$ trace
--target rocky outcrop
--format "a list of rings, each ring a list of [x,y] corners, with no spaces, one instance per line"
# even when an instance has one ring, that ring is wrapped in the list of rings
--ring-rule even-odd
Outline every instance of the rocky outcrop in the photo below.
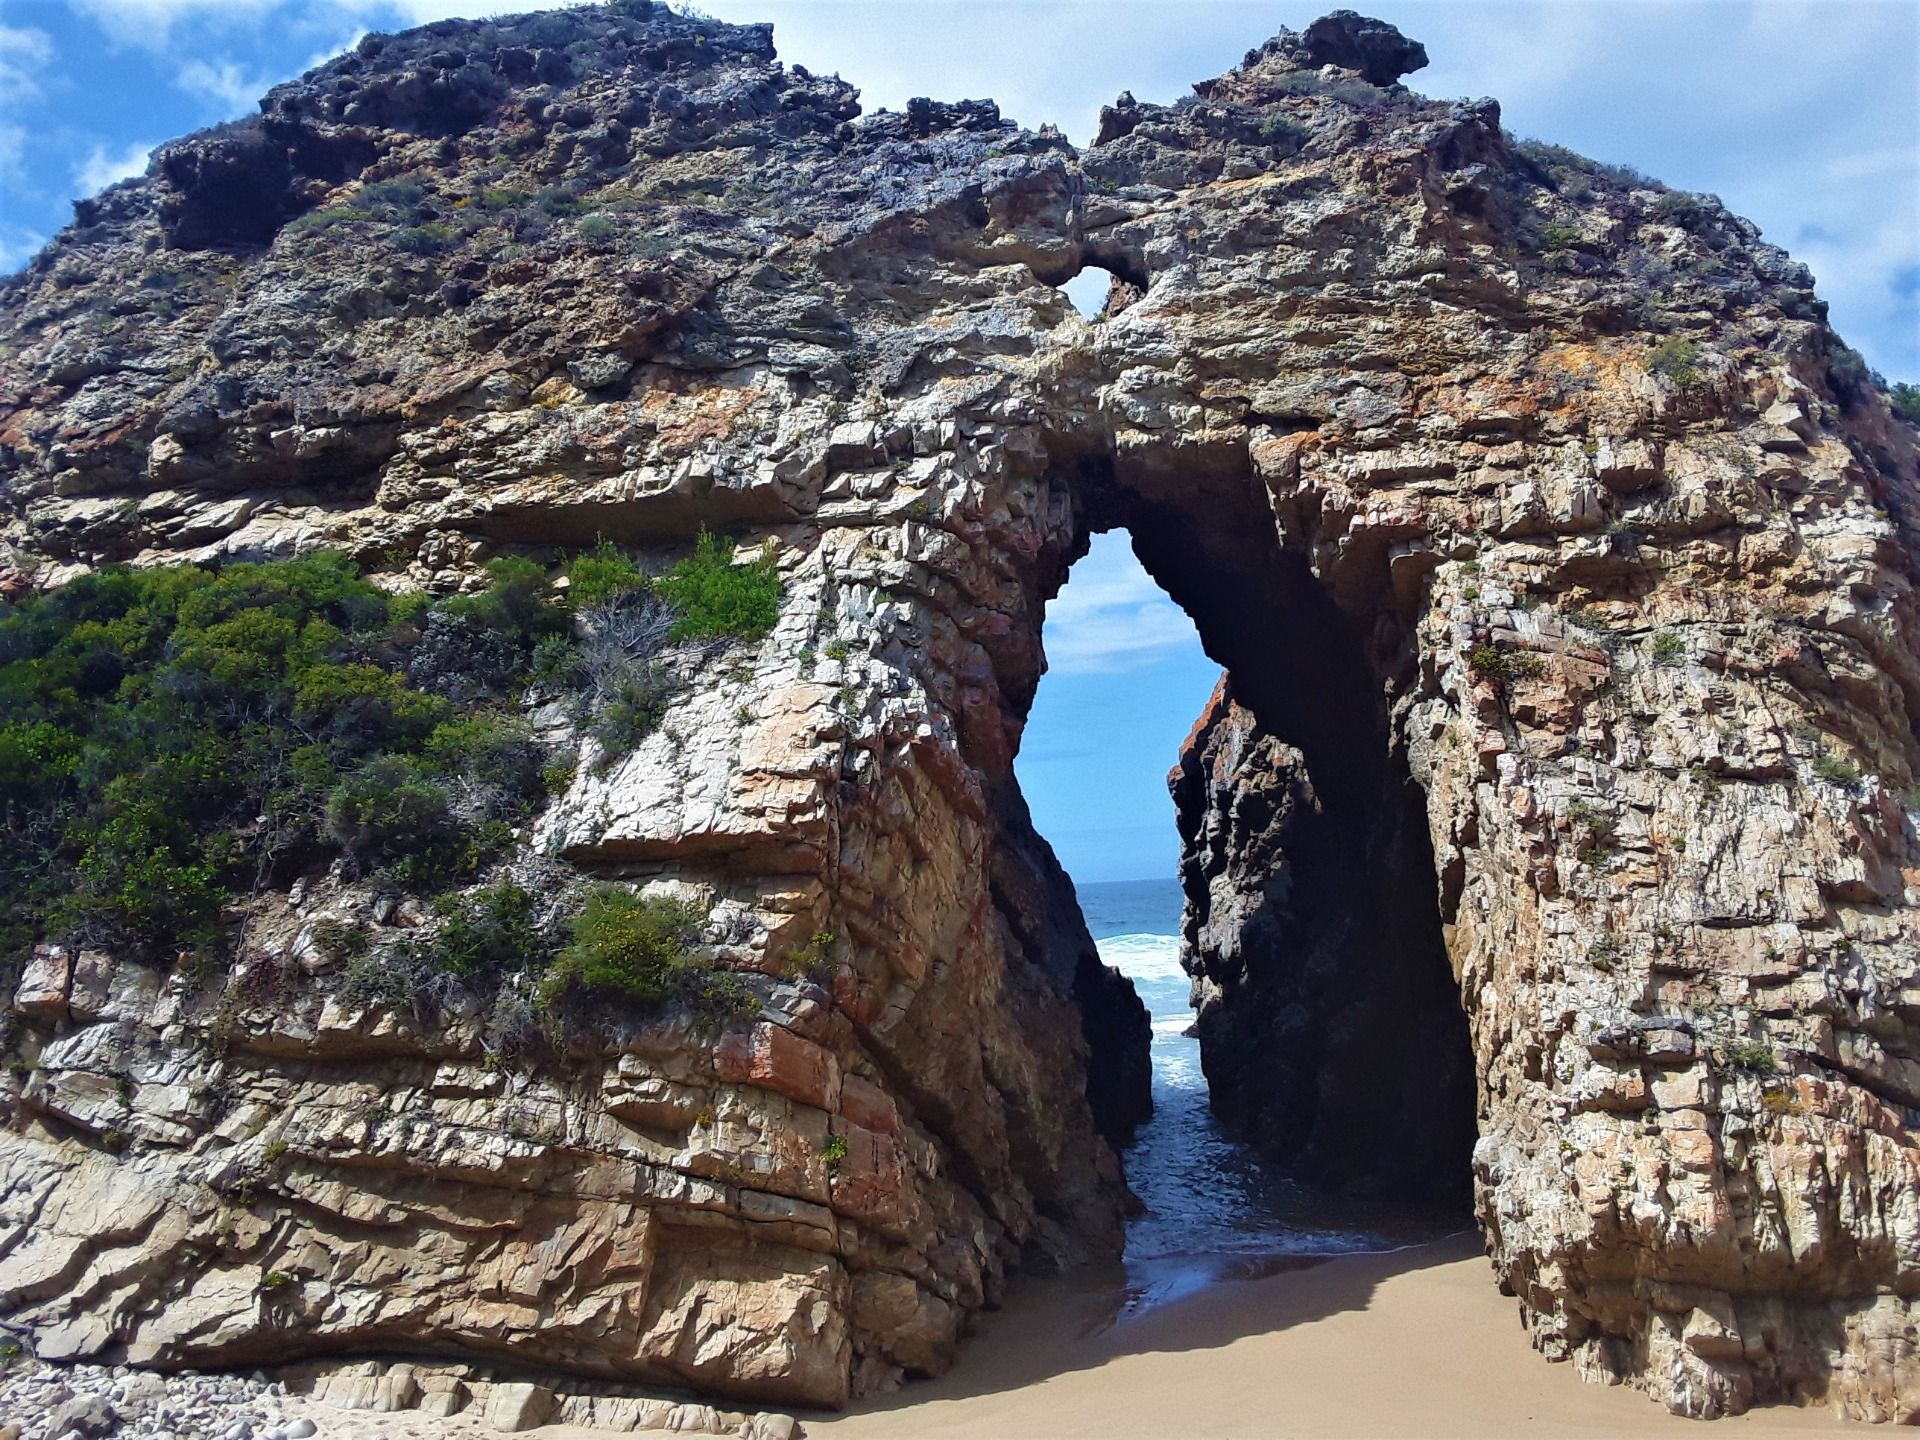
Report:
[[[1301,752],[1265,731],[1222,680],[1169,778],[1182,839],[1183,963],[1195,977],[1196,1030],[1213,1109],[1229,1128],[1321,1188],[1466,1209],[1475,1129],[1471,1050],[1433,906],[1431,854],[1403,771],[1348,814],[1316,792]]]
[[[1909,1299],[1919,1275],[1916,815],[1915,440],[1832,334],[1806,272],[1716,203],[1506,136],[1494,102],[1428,102],[1394,83],[1422,54],[1388,27],[1340,15],[1262,49],[1181,106],[1116,103],[1085,153],[973,103],[859,117],[850,87],[778,64],[768,34],[626,4],[383,36],[270,96],[257,123],[170,146],[153,174],[110,190],[4,291],[0,416],[8,564],[42,587],[110,560],[204,562],[341,547],[389,584],[457,591],[503,551],[551,562],[603,535],[662,566],[707,526],[768,548],[786,589],[775,631],[704,668],[630,755],[591,757],[524,836],[522,857],[702,900],[716,957],[752,980],[758,1013],[714,1035],[669,1015],[531,1065],[491,1065],[479,1016],[436,1027],[343,1000],[311,927],[341,909],[385,932],[421,912],[321,875],[261,899],[240,965],[208,984],[90,951],[43,949],[15,992],[4,1158],[0,1309],[46,1355],[202,1366],[403,1349],[816,1405],[942,1365],[1009,1268],[1113,1251],[1126,1198],[1108,1140],[1137,1115],[1139,1011],[1093,959],[1010,775],[1040,669],[1043,607],[1093,530],[1121,527],[1230,673],[1233,704],[1189,754],[1204,900],[1192,932],[1224,1107],[1332,1181],[1391,1190],[1407,1177],[1414,1071],[1462,1016],[1475,1083],[1474,1199],[1493,1263],[1545,1351],[1695,1415],[1816,1397],[1861,1417],[1914,1414]],[[1116,277],[1106,313],[1088,324],[1053,286],[1092,265]],[[1239,1079],[1234,1058],[1265,1034],[1304,1048]],[[1312,1107],[1295,1121],[1248,1099],[1264,1074]]]

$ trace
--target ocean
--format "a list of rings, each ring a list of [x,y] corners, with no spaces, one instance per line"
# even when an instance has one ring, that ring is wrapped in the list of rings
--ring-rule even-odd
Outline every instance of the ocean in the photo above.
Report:
[[[1104,960],[1130,977],[1152,1016],[1153,1114],[1124,1154],[1128,1182],[1146,1208],[1128,1227],[1126,1259],[1138,1304],[1163,1302],[1229,1275],[1262,1273],[1313,1257],[1386,1249],[1431,1238],[1439,1232],[1386,1212],[1363,1211],[1310,1193],[1223,1133],[1210,1108],[1197,1040],[1186,1033],[1195,1018],[1189,1006],[1190,980],[1178,963],[1182,896],[1177,880],[1082,883],[1076,890],[1091,933]]]

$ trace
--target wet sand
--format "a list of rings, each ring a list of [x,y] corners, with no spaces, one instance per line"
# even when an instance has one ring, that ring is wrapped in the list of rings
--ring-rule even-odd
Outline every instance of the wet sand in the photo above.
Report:
[[[1171,1266],[1146,1275],[1148,1293],[1082,1281],[1025,1282],[989,1317],[953,1372],[864,1402],[846,1416],[806,1416],[807,1434],[824,1440],[951,1436],[953,1440],[1188,1440],[1192,1437],[1574,1437],[1772,1433],[1832,1434],[1839,1424],[1823,1409],[1770,1408],[1711,1426],[1675,1417],[1635,1391],[1584,1383],[1569,1366],[1549,1364],[1531,1349],[1512,1300],[1499,1295],[1475,1235],[1467,1234],[1393,1253],[1270,1263],[1261,1277],[1218,1281]]]

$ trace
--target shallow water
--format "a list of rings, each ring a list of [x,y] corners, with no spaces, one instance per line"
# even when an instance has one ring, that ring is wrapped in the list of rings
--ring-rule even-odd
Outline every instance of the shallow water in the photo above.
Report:
[[[1146,1208],[1128,1227],[1126,1258],[1129,1311],[1165,1302],[1225,1279],[1259,1277],[1336,1255],[1385,1250],[1436,1238],[1456,1227],[1430,1216],[1318,1197],[1292,1182],[1253,1151],[1224,1135],[1210,1108],[1197,1039],[1185,1034],[1195,1018],[1188,1007],[1190,980],[1178,963],[1181,895],[1177,882],[1170,880],[1081,885],[1077,892],[1102,958],[1129,976],[1152,1015],[1153,1114],[1124,1154],[1128,1181]]]

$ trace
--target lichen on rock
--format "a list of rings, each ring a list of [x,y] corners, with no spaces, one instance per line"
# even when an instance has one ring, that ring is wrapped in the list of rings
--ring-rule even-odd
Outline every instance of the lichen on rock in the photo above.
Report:
[[[1190,943],[1222,1108],[1280,1071],[1312,1111],[1240,1118],[1330,1183],[1393,1189],[1447,1150],[1442,1131],[1409,1135],[1422,1063],[1474,1114],[1455,1154],[1498,1272],[1544,1351],[1697,1415],[1812,1398],[1869,1419],[1914,1416],[1909,1300],[1920,1242],[1914,868],[1916,441],[1829,329],[1807,272],[1716,202],[1506,135],[1494,102],[1435,103],[1398,84],[1426,55],[1391,27],[1342,12],[1267,44],[1181,105],[1116,103],[1084,152],[973,101],[861,116],[852,87],[778,62],[769,34],[633,3],[378,35],[268,97],[257,120],[169,145],[151,172],[78,207],[75,225],[0,290],[0,452],[9,601],[112,564],[210,566],[335,550],[388,590],[471,595],[503,555],[555,574],[603,540],[658,577],[713,532],[779,579],[771,630],[686,660],[631,746],[585,749],[498,863],[532,894],[602,883],[697,910],[703,951],[751,997],[740,1013],[612,1012],[534,1058],[500,1058],[478,1010],[434,1021],[341,992],[314,929],[344,915],[388,943],[433,923],[431,900],[323,871],[254,895],[232,972],[168,968],[47,934],[13,987],[0,1156],[0,1318],[46,1356],[179,1368],[421,1351],[783,1404],[824,1405],[951,1364],[968,1317],[999,1298],[1009,1271],[1116,1253],[1127,1196],[1114,1149],[1144,1105],[1144,1012],[1098,957],[1011,773],[1043,660],[1043,609],[1093,531],[1121,527],[1232,678],[1186,759]],[[1243,920],[1290,882],[1307,984],[1272,984]],[[1339,1043],[1265,1073],[1244,1068],[1263,1040],[1319,1032]],[[1101,317],[1084,321],[1055,287],[1091,265],[1115,277]]]

